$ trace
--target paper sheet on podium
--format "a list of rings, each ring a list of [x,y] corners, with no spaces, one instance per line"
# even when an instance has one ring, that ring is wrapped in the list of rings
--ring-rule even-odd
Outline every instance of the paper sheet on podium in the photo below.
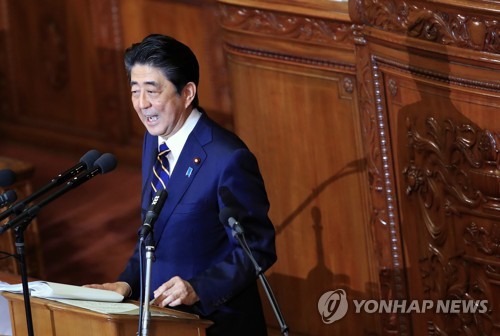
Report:
[[[123,296],[115,292],[107,290],[96,289],[79,286],[43,281],[35,281],[27,283],[30,291],[30,296],[49,299],[61,299],[82,300],[108,302],[121,302],[124,298]],[[6,291],[14,293],[23,293],[22,284],[17,284],[11,285],[2,283],[0,286],[0,291]]]
[[[55,301],[74,306],[86,309],[100,313],[109,314],[118,314],[135,315],[139,315],[139,306],[135,304],[131,303],[100,302],[93,301],[75,300],[59,299],[55,299]],[[167,316],[176,317],[175,315],[169,314],[165,312],[154,310],[150,310],[151,316]]]

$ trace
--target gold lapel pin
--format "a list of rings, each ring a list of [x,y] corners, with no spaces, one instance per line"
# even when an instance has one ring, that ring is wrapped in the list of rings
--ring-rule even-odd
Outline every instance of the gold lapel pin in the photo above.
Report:
[[[201,163],[201,159],[199,157],[195,157],[193,160],[194,163],[196,164],[200,164]]]

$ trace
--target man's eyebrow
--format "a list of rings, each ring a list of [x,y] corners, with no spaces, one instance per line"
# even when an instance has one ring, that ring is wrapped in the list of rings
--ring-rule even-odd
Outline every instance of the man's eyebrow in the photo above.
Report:
[[[158,82],[154,81],[146,81],[141,84],[146,85],[150,85],[156,87],[160,87],[160,84]],[[140,83],[136,81],[130,81],[130,85],[133,86],[133,85],[137,85]]]

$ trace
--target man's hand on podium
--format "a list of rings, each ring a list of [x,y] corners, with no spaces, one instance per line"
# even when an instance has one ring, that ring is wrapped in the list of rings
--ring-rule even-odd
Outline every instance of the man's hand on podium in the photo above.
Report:
[[[115,282],[113,283],[93,284],[89,284],[82,286],[84,287],[114,291],[122,295],[126,298],[130,296],[131,294],[131,288],[129,284],[125,282]]]
[[[177,306],[182,304],[187,305],[192,305],[197,302],[199,298],[197,294],[194,290],[190,283],[177,276],[175,276],[168,281],[161,285],[159,288],[154,291],[154,295],[155,299],[152,300],[152,304],[162,307],[170,306],[171,307]]]

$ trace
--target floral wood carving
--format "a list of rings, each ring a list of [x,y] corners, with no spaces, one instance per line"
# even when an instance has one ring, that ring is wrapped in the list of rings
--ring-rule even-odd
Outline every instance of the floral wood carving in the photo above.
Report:
[[[410,116],[406,120],[409,161],[403,171],[406,184],[406,193],[409,198],[415,196],[424,230],[427,232],[429,239],[421,244],[428,244],[428,254],[419,258],[424,296],[434,300],[472,300],[487,299],[491,306],[487,313],[475,313],[465,317],[459,314],[450,314],[432,317],[432,321],[428,321],[429,331],[439,335],[460,334],[473,330],[475,334],[491,334],[491,324],[494,299],[490,282],[498,277],[495,271],[490,269],[493,265],[487,258],[480,258],[476,252],[472,257],[451,232],[463,230],[462,242],[473,247],[480,254],[497,257],[500,253],[500,230],[494,222],[500,220],[500,176],[497,162],[498,158],[497,134],[480,128],[470,122],[463,120],[447,118],[440,120],[429,116],[420,124]],[[477,217],[480,224],[472,222],[468,225],[460,226],[460,220],[466,215]],[[487,227],[482,224],[490,222],[494,223]]]
[[[410,161],[403,171],[407,184],[407,194],[414,192],[421,192],[421,198],[428,210],[431,206],[430,200],[440,199],[448,214],[470,213],[474,210],[491,209],[500,209],[500,157],[497,142],[499,135],[489,130],[482,130],[471,124],[457,123],[449,119],[440,122],[430,116],[425,122],[426,128],[418,131],[413,121],[407,118],[408,139],[410,151],[409,155]],[[420,159],[418,168],[415,163],[418,155],[425,160]]]
[[[445,8],[441,8],[434,3],[419,1],[387,0],[357,0],[355,12],[362,23],[384,30],[442,44],[464,48],[495,53],[500,53],[500,21],[497,14],[458,13]],[[363,11],[358,10],[363,7]]]
[[[491,229],[486,228],[475,223],[476,222],[472,222],[465,228],[464,237],[465,242],[477,248],[477,250],[484,254],[491,256],[500,257],[500,228],[498,223],[492,223]]]
[[[469,301],[486,300],[490,305],[486,312],[475,311],[474,313],[465,314],[459,313],[435,314],[432,321],[428,321],[428,335],[492,335],[492,310],[493,295],[490,282],[480,269],[485,267],[470,262],[467,258],[462,255],[447,257],[442,254],[439,249],[430,246],[427,256],[419,260],[425,298],[435,300],[464,300]]]
[[[348,22],[337,21],[318,18],[281,13],[259,9],[220,4],[221,24],[225,29],[240,31],[246,34],[251,33],[255,33],[280,38],[325,45],[333,45],[337,46],[341,44],[346,48],[353,49],[353,43],[352,24]]]

